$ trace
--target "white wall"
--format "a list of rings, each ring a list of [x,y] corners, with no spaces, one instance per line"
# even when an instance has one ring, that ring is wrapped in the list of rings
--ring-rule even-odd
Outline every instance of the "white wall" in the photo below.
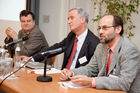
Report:
[[[0,21],[0,46],[3,46],[4,44],[4,40],[6,36],[5,31],[5,30],[7,27],[11,27],[14,31],[18,32],[19,30],[20,28],[21,30],[20,23],[21,22],[15,21],[1,20]]]
[[[61,16],[60,11],[60,7],[61,5],[59,0],[40,0],[40,9],[39,20],[40,18],[39,22],[39,26],[40,28],[44,33],[49,44],[50,45],[51,45],[59,41],[59,35],[60,19],[60,14]],[[49,20],[45,22],[44,22],[45,20]],[[44,18],[47,17],[46,19]]]
[[[0,16],[0,46],[3,46],[4,44],[4,40],[6,36],[5,31],[6,28],[9,27],[13,28],[13,30],[15,30],[17,32],[21,29],[19,19],[19,15],[20,11],[26,8],[26,0],[0,0],[0,13],[1,11]]]
[[[134,32],[134,35],[131,39],[136,45],[139,49],[140,51],[140,6],[139,8],[139,14],[133,14],[132,18],[133,22],[136,27],[136,28],[131,31]]]
[[[67,6],[67,2],[68,4],[67,0],[40,0],[40,6],[39,25],[40,29],[44,32],[46,39],[48,42],[50,46],[54,44],[55,43],[59,42],[66,36],[68,29],[67,31],[67,26],[65,13],[65,9],[68,9],[66,8]],[[63,54],[62,54],[58,56],[57,57],[55,64],[57,65],[56,68],[60,69],[61,67],[63,56]]]
[[[26,8],[26,0],[0,0],[0,13],[1,11],[0,16],[0,21],[1,19],[4,20],[8,20],[19,21],[19,13],[21,10]]]

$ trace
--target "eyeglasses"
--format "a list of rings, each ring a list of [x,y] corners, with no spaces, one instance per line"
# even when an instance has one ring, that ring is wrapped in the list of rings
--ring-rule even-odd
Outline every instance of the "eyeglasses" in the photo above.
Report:
[[[103,30],[107,30],[107,28],[116,27],[116,25],[112,26],[109,26],[105,25],[103,26],[99,26],[97,30],[98,30],[98,31],[102,29]]]

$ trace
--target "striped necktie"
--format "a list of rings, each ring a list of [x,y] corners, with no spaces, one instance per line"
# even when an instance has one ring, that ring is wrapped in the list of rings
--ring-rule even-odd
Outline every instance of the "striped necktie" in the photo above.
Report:
[[[68,69],[70,69],[71,65],[75,55],[77,47],[77,43],[78,39],[76,38],[75,37],[73,49],[71,53],[71,55],[69,59],[68,63],[66,67]]]
[[[109,70],[109,62],[110,50],[112,49],[108,48],[106,57],[105,68],[105,75],[106,77]]]

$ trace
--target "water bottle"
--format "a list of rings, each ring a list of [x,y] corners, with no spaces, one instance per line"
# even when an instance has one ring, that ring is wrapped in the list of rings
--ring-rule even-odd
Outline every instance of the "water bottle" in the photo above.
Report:
[[[19,67],[20,69],[21,63],[20,52],[21,50],[19,46],[19,44],[17,44],[15,51],[15,55],[14,59],[15,57],[14,63],[15,61],[14,65],[14,69],[17,70]]]

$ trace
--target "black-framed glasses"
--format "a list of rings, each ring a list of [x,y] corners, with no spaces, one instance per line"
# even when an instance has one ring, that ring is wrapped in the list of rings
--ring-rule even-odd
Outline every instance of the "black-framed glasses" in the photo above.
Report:
[[[116,27],[116,25],[112,26],[109,26],[105,25],[103,26],[99,26],[97,30],[98,30],[98,31],[102,29],[103,30],[107,30],[107,28]]]

